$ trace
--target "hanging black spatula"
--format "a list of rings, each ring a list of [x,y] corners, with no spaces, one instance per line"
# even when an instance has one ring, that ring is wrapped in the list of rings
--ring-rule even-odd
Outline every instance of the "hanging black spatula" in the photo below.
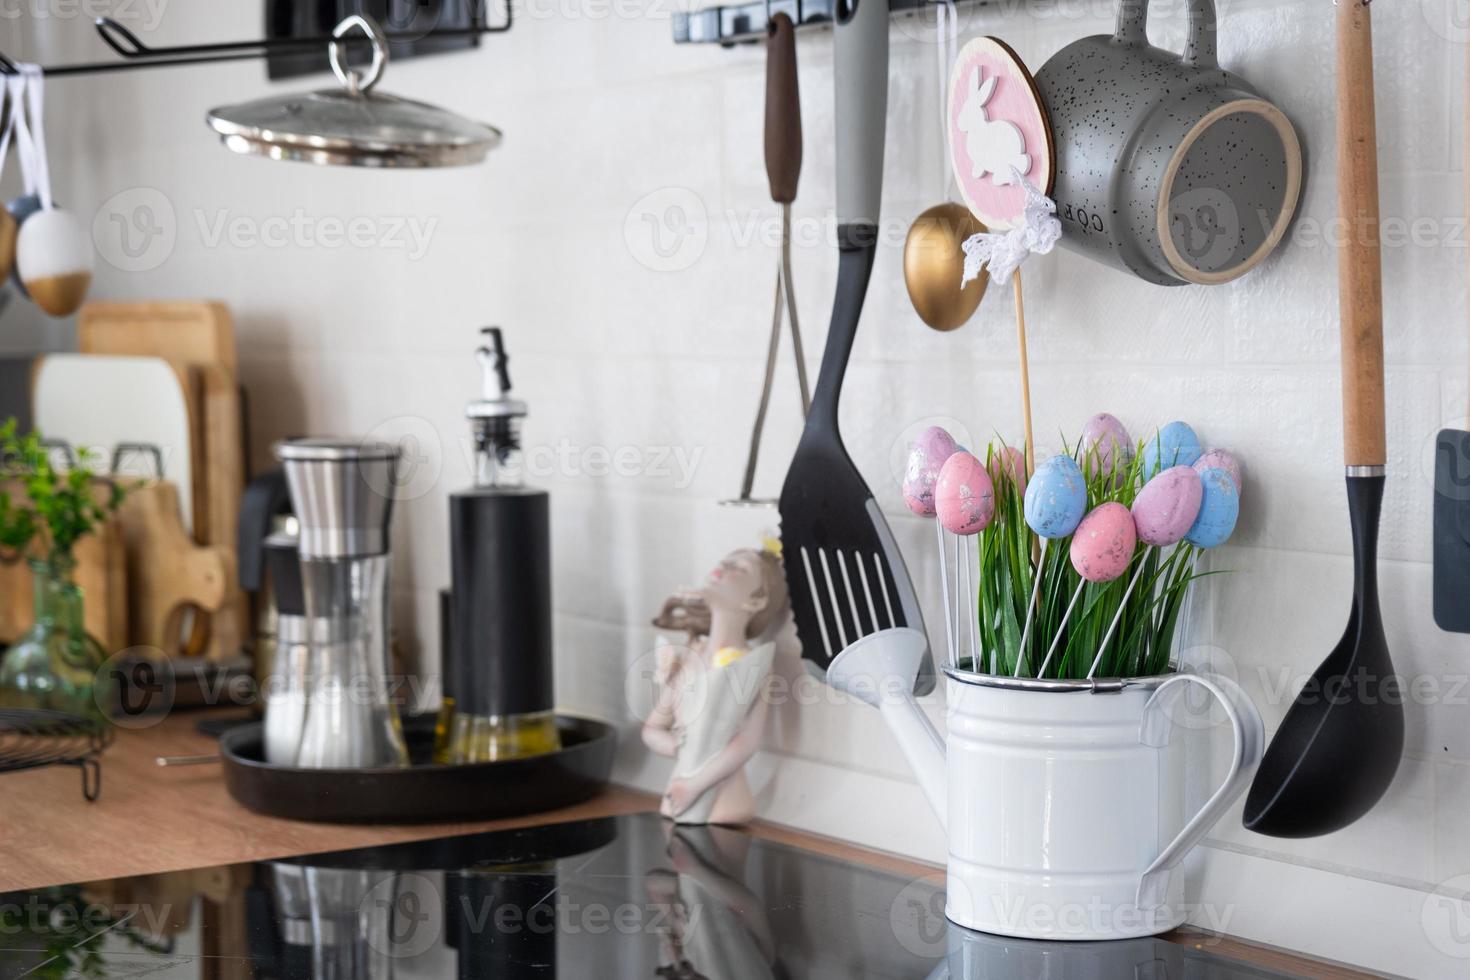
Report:
[[[1368,0],[1341,0],[1336,8],[1339,210],[1346,236],[1339,252],[1340,305],[1346,477],[1354,554],[1354,594],[1345,633],[1295,700],[1269,746],[1249,792],[1243,813],[1246,829],[1271,836],[1293,838],[1325,835],[1352,824],[1378,802],[1395,776],[1404,742],[1403,709],[1379,609],[1377,578],[1377,544],[1386,458],[1381,279],[1371,32]]]
[[[833,313],[811,409],[780,498],[782,551],[797,629],[807,664],[822,676],[834,657],[853,641],[878,630],[902,625],[923,630],[920,608],[901,555],[874,497],[846,452],[838,427],[838,402],[876,252],[885,132],[889,19],[888,0],[838,0],[835,28],[836,165],[839,266]],[[926,655],[915,692],[926,694],[934,687],[932,660]]]

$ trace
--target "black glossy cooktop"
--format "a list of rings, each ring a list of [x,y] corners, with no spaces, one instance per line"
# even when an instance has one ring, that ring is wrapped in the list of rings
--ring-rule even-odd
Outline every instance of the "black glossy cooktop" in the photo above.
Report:
[[[940,877],[915,881],[716,827],[677,828],[649,813],[267,862],[0,895],[0,978],[332,978],[336,980],[540,978],[858,978],[1028,980],[1216,980],[1286,976],[1223,958],[1209,950],[1150,939],[1107,943],[1061,944],[1019,941],[967,932],[945,923]],[[147,847],[146,827],[118,847]]]

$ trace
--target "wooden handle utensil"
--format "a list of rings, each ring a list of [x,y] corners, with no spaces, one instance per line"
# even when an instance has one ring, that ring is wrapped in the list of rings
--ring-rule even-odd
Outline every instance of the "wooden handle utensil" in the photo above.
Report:
[[[1345,462],[1349,466],[1383,466],[1386,462],[1385,409],[1379,212],[1371,23],[1366,4],[1359,0],[1340,0],[1336,6],[1338,54],[1337,100],[1340,234],[1339,265],[1341,359],[1343,387]]]
[[[768,33],[764,146],[765,160],[772,200],[778,203],[789,204],[795,201],[802,161],[802,131],[794,27],[789,17],[782,12],[771,17]]]

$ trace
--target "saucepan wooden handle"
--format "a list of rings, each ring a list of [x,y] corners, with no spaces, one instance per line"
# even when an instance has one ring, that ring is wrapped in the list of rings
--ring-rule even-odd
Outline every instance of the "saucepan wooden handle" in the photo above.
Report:
[[[1341,359],[1343,385],[1345,461],[1348,466],[1384,466],[1386,459],[1379,210],[1370,11],[1365,0],[1339,0],[1336,8],[1339,213],[1342,222],[1339,254]]]
[[[773,202],[788,204],[795,200],[802,161],[802,133],[794,25],[786,13],[776,13],[771,18],[768,30],[764,146],[766,168]]]

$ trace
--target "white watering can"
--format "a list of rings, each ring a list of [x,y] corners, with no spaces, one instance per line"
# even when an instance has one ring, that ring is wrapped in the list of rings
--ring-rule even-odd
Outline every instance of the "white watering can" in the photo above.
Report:
[[[1089,940],[1133,938],[1168,932],[1186,919],[1180,863],[1247,787],[1264,749],[1264,725],[1253,703],[1233,681],[1214,675],[1179,674],[1120,680],[1043,680],[982,675],[946,667],[948,739],[941,737],[911,694],[928,641],[921,631],[901,628],[878,631],[850,645],[829,665],[827,683],[880,709],[948,835],[946,916],[958,925],[988,933],[1034,939]],[[1170,737],[1179,696],[1187,685],[1197,685],[1218,700],[1234,733],[1234,751],[1226,778],[1201,809],[1186,821],[1183,814],[1184,752]]]

